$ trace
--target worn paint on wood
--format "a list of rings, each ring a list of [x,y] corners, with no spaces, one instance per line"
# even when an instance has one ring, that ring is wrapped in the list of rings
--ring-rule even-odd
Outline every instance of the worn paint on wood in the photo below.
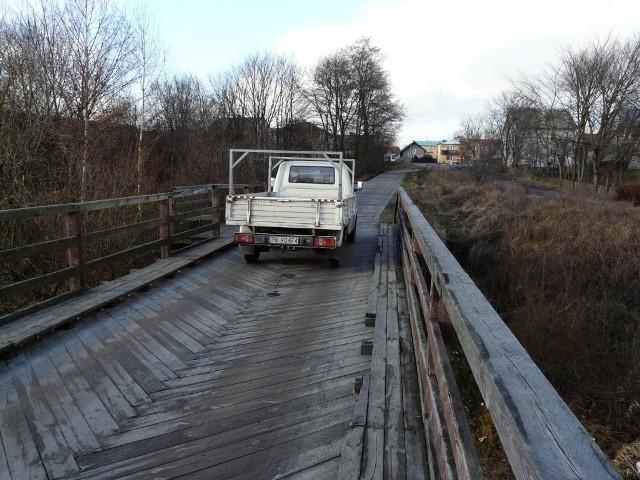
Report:
[[[35,344],[0,368],[0,428],[2,433],[0,473],[10,472],[10,477],[97,479],[154,477],[224,478],[235,475],[247,478],[273,478],[280,475],[319,479],[336,477],[342,450],[357,399],[353,391],[353,380],[370,372],[370,358],[360,355],[360,342],[372,339],[372,329],[363,324],[378,240],[377,217],[399,183],[402,174],[394,173],[372,181],[358,199],[365,205],[359,219],[357,243],[346,246],[341,269],[330,269],[322,257],[306,254],[265,254],[257,265],[246,265],[236,250],[231,250],[163,282],[143,272],[138,283],[155,284],[148,292],[127,296],[132,289],[127,280],[116,281],[112,294],[97,289],[99,303],[121,298],[121,302]],[[78,426],[61,425],[61,417],[78,420]],[[79,304],[84,315],[91,307],[88,297]],[[183,258],[193,263],[199,259],[194,250]],[[62,311],[50,325],[60,325]]]

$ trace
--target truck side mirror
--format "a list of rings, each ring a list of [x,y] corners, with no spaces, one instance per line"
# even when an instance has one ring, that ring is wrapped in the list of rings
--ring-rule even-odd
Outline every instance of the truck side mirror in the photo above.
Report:
[[[356,184],[355,191],[361,191],[363,188],[363,183],[362,181],[358,181]]]

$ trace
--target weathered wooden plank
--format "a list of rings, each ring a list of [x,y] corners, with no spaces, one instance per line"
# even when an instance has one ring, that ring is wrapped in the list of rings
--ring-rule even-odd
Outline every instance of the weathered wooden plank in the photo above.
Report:
[[[333,479],[338,472],[340,451],[355,400],[352,390],[354,377],[363,375],[371,368],[368,359],[360,357],[357,347],[362,339],[371,338],[373,332],[362,324],[377,236],[375,224],[360,224],[358,246],[347,245],[345,267],[340,272],[330,269],[318,258],[306,253],[291,257],[277,253],[256,266],[246,266],[237,252],[227,254],[180,276],[176,283],[166,283],[75,326],[71,332],[61,332],[49,341],[62,344],[68,353],[49,354],[64,381],[70,364],[68,375],[80,375],[76,383],[66,382],[67,388],[93,389],[98,397],[114,393],[119,404],[109,406],[103,399],[105,416],[126,403],[135,417],[119,414],[121,432],[99,438],[103,449],[78,458],[83,471],[72,478],[107,478],[165,476],[258,478],[262,475],[301,478],[329,472]],[[99,411],[90,398],[75,401],[82,414]],[[175,377],[159,380],[159,373],[169,366]],[[117,282],[118,292],[125,292],[129,282]],[[265,295],[277,289],[278,298]],[[145,404],[154,396],[158,401]]]
[[[130,387],[132,383],[137,385],[146,396],[151,392],[162,390],[163,386],[161,381],[166,378],[159,379],[154,373],[154,365],[149,363],[147,359],[139,357],[135,351],[129,350],[130,343],[121,342],[119,336],[102,325],[96,322],[92,322],[88,327],[92,334],[103,341],[108,345],[108,357],[116,361],[109,363],[117,368],[117,373],[121,376],[127,379],[126,384]],[[128,381],[132,378],[132,382]]]
[[[388,284],[389,244],[386,238],[386,229],[381,229],[383,238],[380,268],[380,279],[376,312],[376,323],[374,328],[373,351],[371,363],[371,374],[367,423],[365,430],[362,469],[361,476],[365,479],[383,479],[385,422],[386,406],[386,373],[387,367],[386,363],[387,349],[386,334],[387,330]]]
[[[76,246],[80,243],[76,237],[68,237],[60,239],[43,242],[36,244],[28,245],[0,251],[0,263],[12,262],[35,255],[42,255]]]
[[[49,358],[43,355],[35,360],[29,359],[34,375],[32,382],[37,382],[46,398],[52,413],[64,436],[65,441],[73,452],[82,454],[97,450],[100,446],[99,442],[80,409],[59,375],[58,371]],[[32,392],[36,389],[31,387]]]
[[[319,363],[307,368],[303,363],[295,370],[279,372],[266,372],[262,376],[249,372],[245,378],[244,376],[236,379],[228,377],[223,377],[218,383],[218,379],[212,379],[151,393],[152,398],[156,401],[166,399],[209,391],[213,388],[229,387],[229,390],[248,390],[282,383],[306,377],[314,379],[316,375],[322,376],[328,374],[332,371],[326,367],[325,363]],[[340,364],[340,369],[344,371],[360,371],[367,361],[360,358],[344,358]]]
[[[136,415],[135,411],[125,396],[111,379],[109,374],[103,367],[85,347],[78,337],[74,335],[67,335],[64,340],[64,347],[70,358],[89,384],[86,388],[94,391],[117,424]]]
[[[134,406],[148,403],[152,401],[145,391],[120,362],[120,357],[125,358],[118,346],[110,345],[109,349],[103,344],[102,340],[97,337],[89,326],[75,329],[74,333],[79,338],[86,349],[92,354],[96,361],[104,370],[110,379],[130,404]]]
[[[10,480],[11,478],[8,461],[8,455],[9,455],[2,439],[3,434],[2,432],[4,424],[4,420],[2,412],[6,410],[7,404],[9,385],[10,381],[7,377],[7,367],[5,361],[0,361],[0,478]]]
[[[367,417],[369,386],[370,374],[363,375],[363,380],[351,423],[350,428],[345,439],[341,454],[340,464],[337,476],[338,480],[349,480],[360,477],[364,444],[364,433]]]
[[[365,427],[362,469],[360,478],[364,480],[382,480],[384,471],[384,428],[375,428],[371,426]]]
[[[126,197],[114,199],[101,200],[79,203],[62,204],[45,206],[30,207],[14,209],[0,210],[0,220],[24,220],[39,216],[58,215],[71,212],[99,210],[109,208],[153,202],[168,198],[168,194],[165,193],[161,194],[153,194],[135,197]]]
[[[206,441],[216,435],[222,436],[215,443],[221,445],[229,445],[266,431],[272,431],[329,414],[348,405],[352,405],[352,394],[341,386],[326,390],[326,399],[319,395],[307,398],[303,395],[293,396],[290,400],[264,401],[250,401],[239,403],[237,412],[233,405],[227,405],[212,412],[203,411],[180,419],[172,424],[159,424],[153,428],[147,428],[135,437],[119,436],[121,441],[113,440],[107,450],[86,456],[79,460],[82,464],[93,468],[122,461],[134,465],[141,464],[137,457],[149,455],[153,456],[157,462],[164,463],[163,450],[178,450],[180,445],[187,443],[196,443],[206,450]],[[344,417],[344,433],[349,418]]]
[[[271,478],[300,478],[302,472],[312,469],[315,465],[322,464],[332,459],[339,457],[343,443],[343,438],[345,431],[345,425],[344,421],[315,432],[310,432],[306,434],[282,443],[269,450],[268,460],[265,464],[257,465],[254,461],[254,468],[252,472],[242,468],[241,478],[253,479],[258,478],[262,475],[267,475]],[[333,476],[324,478],[335,479],[336,471]],[[208,478],[201,475],[201,478]]]
[[[61,282],[77,275],[81,272],[81,268],[78,266],[62,269],[55,272],[24,280],[12,284],[0,286],[0,300],[8,299],[39,289],[56,282]]]
[[[408,308],[419,383],[421,391],[421,408],[424,421],[424,428],[427,435],[427,452],[431,478],[440,478],[451,479],[455,478],[455,463],[452,457],[452,453],[448,443],[448,438],[439,399],[437,395],[437,380],[429,374],[429,344],[424,330],[420,308],[420,304],[413,286],[410,281],[413,274],[411,268],[408,254],[404,251],[403,258],[403,263],[405,270],[406,288]]]
[[[123,328],[122,324],[109,315],[104,315],[100,323],[100,327],[108,331],[113,337],[118,342],[125,347],[138,362],[145,367],[150,374],[158,381],[162,381],[177,377],[173,370],[166,364],[164,360],[170,363],[174,360],[181,368],[185,365],[163,348],[159,347],[157,352],[152,348],[148,347],[144,342],[146,338],[139,340],[139,336],[142,333],[138,331],[133,335],[128,329]],[[131,324],[131,318],[123,322],[126,324]],[[157,341],[154,346],[158,346]]]
[[[86,473],[78,476],[76,480],[119,478],[126,475],[130,480],[147,478],[154,469],[161,468],[164,476],[192,475],[208,467],[217,468],[228,474],[224,469],[224,464],[237,459],[244,463],[244,468],[251,467],[247,455],[266,450],[271,447],[332,426],[338,425],[343,434],[346,432],[349,413],[353,405],[351,396],[327,402],[322,405],[285,415],[268,418],[260,422],[252,422],[233,429],[223,436],[215,423],[195,427],[191,430],[192,436],[185,436],[182,441],[172,440],[170,444],[160,443],[152,450],[148,448],[135,450],[137,446],[146,446],[133,444],[128,448],[128,455],[121,458],[121,450],[105,451],[109,456],[95,454],[77,460],[85,467]],[[259,466],[262,462],[254,457],[250,457]],[[182,430],[183,435],[188,432]]]
[[[304,480],[318,480],[323,479],[332,480],[337,478],[340,458],[338,457],[322,462],[302,471],[293,473],[293,474],[280,477],[274,477],[274,479],[283,480],[287,479]],[[247,480],[253,480],[256,478],[254,473],[247,474],[249,475],[237,477],[239,480],[244,478]]]
[[[396,270],[398,286],[398,315],[400,350],[402,385],[402,393],[404,425],[404,446],[407,478],[414,480],[428,480],[430,475],[426,447],[426,437],[420,403],[420,384],[418,380],[407,300],[406,285],[410,285],[404,276],[402,251],[398,251],[396,257]]]
[[[213,342],[206,345],[209,351],[218,350],[231,346],[236,348],[249,345],[259,348],[261,344],[272,341],[276,339],[284,341],[288,338],[290,338],[305,334],[310,337],[312,333],[320,334],[325,332],[330,334],[338,328],[345,326],[345,332],[348,329],[357,329],[361,331],[359,324],[362,321],[353,313],[335,317],[331,320],[320,323],[317,319],[323,316],[315,311],[316,315],[298,319],[283,326],[276,324],[272,326],[266,326],[261,329],[260,334],[265,335],[269,335],[268,339],[265,337],[256,338],[256,333],[251,334],[230,334],[222,335]]]
[[[449,437],[457,472],[467,478],[482,478],[482,472],[480,464],[468,424],[464,407],[461,400],[437,319],[434,316],[432,311],[434,307],[431,303],[429,292],[425,280],[419,272],[421,268],[416,255],[413,251],[409,251],[406,257],[409,263],[416,286],[417,296],[422,309],[430,357],[429,367],[431,373],[435,374],[437,378],[438,390],[443,407]],[[409,246],[408,237],[405,233],[405,246]]]
[[[209,371],[209,366],[224,364],[231,366],[237,366],[258,363],[273,357],[273,349],[268,347],[268,343],[262,342],[262,344],[254,343],[247,344],[249,348],[238,350],[232,348],[224,349],[215,349],[215,354],[203,355],[198,359],[187,362],[192,373],[198,373]],[[368,332],[364,335],[359,327],[348,327],[343,331],[323,332],[323,335],[304,345],[284,345],[277,352],[282,356],[294,356],[332,348],[347,344],[359,345],[363,338],[369,338]]]
[[[400,195],[402,207],[412,224],[418,246],[432,274],[432,278],[450,317],[478,385],[491,414],[515,475],[521,478],[621,478],[606,457],[572,413],[486,299],[443,244],[405,192],[401,190]]]
[[[365,316],[370,319],[375,319],[377,311],[378,292],[380,287],[381,263],[383,244],[383,236],[379,234],[378,238],[377,249],[374,262],[374,269],[370,285],[367,310]],[[368,325],[373,325],[376,320],[368,320]]]
[[[148,351],[171,371],[171,375],[175,378],[175,371],[185,368],[186,364],[168,348],[156,339],[153,335],[149,333],[140,325],[136,322],[136,318],[129,313],[117,316],[112,318],[116,326],[120,326],[125,331],[142,347]],[[154,325],[150,330],[156,329]]]
[[[360,357],[352,342],[341,346],[332,346],[327,348],[308,351],[303,354],[293,355],[284,355],[279,351],[263,356],[260,361],[256,361],[249,356],[250,361],[242,363],[241,376],[238,375],[239,363],[230,364],[220,363],[213,368],[210,366],[197,372],[191,371],[174,380],[168,380],[164,382],[167,389],[172,388],[187,387],[204,382],[214,381],[220,385],[225,385],[226,380],[232,382],[247,381],[264,377],[269,372],[273,372],[272,375],[281,374],[287,371],[294,371],[299,369],[303,360],[306,368],[310,370],[317,366],[321,366],[329,362],[345,362],[350,359],[359,362],[367,362]]]
[[[31,366],[23,354],[12,360],[11,371],[13,378],[13,384],[18,394],[18,399],[33,435],[33,439],[37,447],[39,456],[48,476],[55,478],[63,477],[75,473],[78,469],[73,453],[66,440],[64,434],[50,409],[46,396],[36,384]]]
[[[388,226],[386,236],[389,247],[387,271],[388,282],[388,296],[386,320],[387,327],[386,336],[387,349],[386,360],[386,408],[385,431],[384,464],[384,477],[401,480],[407,478],[405,453],[404,420],[400,358],[400,346],[398,316],[398,288],[395,268],[396,264],[396,232],[393,226]]]
[[[205,339],[209,339],[213,338],[217,335],[193,316],[186,315],[183,321],[175,317],[171,321],[165,320],[161,320],[156,323],[157,328],[151,332],[162,344],[174,354],[180,358],[185,364],[190,360],[198,358],[198,355],[207,351],[204,345],[196,338]]]
[[[82,415],[88,426],[98,439],[106,437],[119,431],[118,423],[111,415],[102,400],[93,389],[91,384],[85,378],[83,372],[76,364],[66,349],[59,348],[52,351],[49,355],[60,376],[59,380],[63,383],[70,397],[64,400],[69,404],[72,398],[74,404]],[[73,424],[80,423],[82,420],[69,417]],[[97,443],[95,448],[99,448],[101,444]],[[84,434],[86,438],[91,438],[88,434]],[[73,414],[75,411],[70,409]]]
[[[2,361],[0,368],[0,437],[5,457],[0,462],[6,467],[0,467],[0,471],[6,468],[7,473],[0,478],[13,479],[27,478],[41,480],[47,479],[47,474],[40,460],[40,455],[32,435],[17,392],[13,387],[10,371]]]
[[[283,432],[281,437],[266,437],[258,451],[267,455],[265,459],[276,458],[287,459],[290,451],[295,451],[296,443],[323,443],[330,439],[343,436],[346,428],[342,414],[326,417],[321,421],[313,421],[300,425],[306,430],[300,431],[298,426],[293,427],[292,431]],[[224,452],[211,458],[207,458],[204,462],[189,465],[189,470],[206,466],[189,475],[194,480],[225,479],[235,475],[246,473],[253,473],[253,478],[262,471],[272,478],[277,478],[278,472],[270,471],[265,472],[262,467],[267,462],[261,461],[260,455],[256,458],[257,462],[248,465],[246,460],[237,455],[255,451],[255,447],[247,442],[241,442],[239,451]],[[336,451],[330,453],[336,455],[339,451],[340,442],[334,442],[332,446]],[[230,454],[234,458],[230,461],[219,461],[226,458]],[[291,438],[297,438],[294,440],[282,441]]]
[[[210,395],[197,395],[167,402],[160,402],[150,405],[151,408],[140,410],[140,416],[122,425],[125,430],[139,429],[164,424],[156,429],[155,432],[165,433],[176,430],[175,422],[185,419],[199,425],[203,420],[220,422],[221,420],[243,414],[246,421],[259,421],[261,413],[264,409],[282,414],[282,406],[289,408],[297,404],[307,406],[326,401],[336,395],[346,396],[350,393],[353,382],[353,374],[343,374],[336,372],[329,377],[305,383],[303,379],[292,381],[275,393],[262,390],[256,390],[249,392],[235,392],[225,396],[224,392],[214,398]],[[198,418],[194,415],[208,413]],[[145,432],[137,432],[136,435],[141,435]],[[151,427],[147,432],[154,432]],[[125,435],[118,438],[124,439]]]
[[[388,254],[388,245],[385,241],[381,262],[381,266],[380,287],[378,293],[378,299],[376,315],[376,324],[374,328],[373,349],[371,364],[371,382],[369,398],[368,417],[368,425],[374,428],[384,429],[385,421],[386,366],[386,354],[387,346],[386,341],[388,293],[387,284]]]
[[[40,311],[35,311],[20,319],[13,321],[9,324],[0,326],[0,355],[20,345],[33,340],[55,329],[101,308],[125,296],[130,293],[147,287],[153,283],[210,254],[226,248],[232,244],[232,239],[226,238],[221,240],[214,241],[197,248],[156,263],[125,276],[117,280],[99,286],[84,295],[71,297],[60,303],[51,305]],[[76,275],[70,271],[68,275]]]

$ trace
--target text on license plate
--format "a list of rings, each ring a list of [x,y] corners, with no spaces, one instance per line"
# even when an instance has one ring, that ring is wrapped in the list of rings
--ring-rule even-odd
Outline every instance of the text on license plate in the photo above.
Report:
[[[271,236],[270,239],[270,243],[273,244],[294,245],[298,245],[298,238],[296,237],[280,236]]]

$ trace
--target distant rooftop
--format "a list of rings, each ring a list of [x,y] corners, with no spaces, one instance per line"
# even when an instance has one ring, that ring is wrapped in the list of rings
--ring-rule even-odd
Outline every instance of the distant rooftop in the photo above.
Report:
[[[415,141],[416,144],[423,147],[427,146],[428,147],[435,147],[441,142],[437,141],[432,141],[427,140],[423,141]]]

